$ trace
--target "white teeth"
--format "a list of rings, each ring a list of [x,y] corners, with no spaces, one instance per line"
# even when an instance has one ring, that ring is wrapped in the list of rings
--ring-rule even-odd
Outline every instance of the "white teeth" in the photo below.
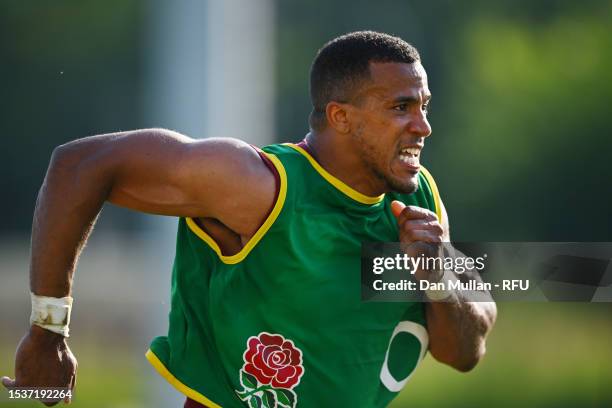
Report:
[[[406,148],[401,149],[400,153],[400,157],[403,155],[408,155],[412,156],[417,157],[419,156],[420,150],[417,148],[408,147]]]

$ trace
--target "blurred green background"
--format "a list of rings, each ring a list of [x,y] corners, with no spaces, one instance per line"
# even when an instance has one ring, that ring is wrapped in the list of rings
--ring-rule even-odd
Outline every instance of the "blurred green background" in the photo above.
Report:
[[[371,28],[398,35],[419,47],[433,94],[431,114],[433,133],[426,143],[423,162],[436,178],[450,217],[454,241],[612,241],[612,171],[609,166],[612,149],[612,2],[602,0],[476,1],[312,1],[280,0],[265,2],[272,11],[273,39],[265,46],[274,51],[271,63],[274,116],[272,141],[298,141],[308,130],[308,70],[314,54],[324,42],[344,32]],[[164,87],[150,79],[153,49],[164,40],[164,33],[181,29],[181,19],[152,33],[151,15],[167,13],[173,6],[161,1],[0,1],[0,132],[4,136],[0,172],[2,222],[0,226],[0,376],[12,372],[14,347],[26,328],[29,313],[27,279],[27,246],[34,203],[51,151],[58,144],[86,135],[151,126],[182,128],[150,113],[150,87]],[[463,375],[433,362],[429,356],[392,406],[396,407],[528,407],[612,406],[612,306],[608,304],[500,304],[498,321],[489,341],[487,357],[474,371]],[[77,276],[77,298],[71,343],[81,365],[74,407],[124,407],[169,406],[154,397],[166,386],[143,360],[148,341],[164,327],[168,295],[164,286],[144,291],[142,281],[167,281],[170,273],[162,270],[150,277],[157,263],[151,249],[159,246],[154,220],[110,207],[103,216]],[[214,1],[186,1],[174,2],[206,12]],[[231,55],[233,43],[250,40],[237,29],[222,52]],[[0,406],[36,406],[25,403],[8,402],[1,392]],[[227,2],[239,10],[247,0]],[[247,67],[251,60],[238,60]],[[167,244],[172,251],[171,233]]]

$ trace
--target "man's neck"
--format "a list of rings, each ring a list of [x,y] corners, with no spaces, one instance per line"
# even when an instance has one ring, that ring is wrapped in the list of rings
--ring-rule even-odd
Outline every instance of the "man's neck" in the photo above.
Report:
[[[364,165],[363,161],[351,146],[344,146],[340,138],[346,138],[348,144],[350,136],[330,134],[325,131],[319,133],[312,131],[306,135],[304,140],[310,153],[315,159],[325,170],[344,183],[355,190],[365,195],[375,197],[385,192],[369,173],[369,171]]]

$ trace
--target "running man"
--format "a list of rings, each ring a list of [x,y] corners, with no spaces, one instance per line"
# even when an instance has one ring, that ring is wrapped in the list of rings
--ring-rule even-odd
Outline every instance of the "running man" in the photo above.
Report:
[[[430,303],[369,303],[360,301],[360,243],[378,241],[424,242],[435,246],[450,241],[448,219],[433,178],[420,164],[420,155],[431,129],[426,116],[430,95],[426,73],[416,49],[398,37],[369,31],[346,34],[329,42],[318,52],[311,69],[310,90],[313,108],[310,118],[311,131],[299,144],[277,144],[259,149],[235,139],[195,140],[168,130],[150,129],[94,136],[70,142],[55,149],[37,200],[33,223],[31,259],[32,325],[17,348],[15,379],[3,377],[5,387],[75,387],[76,361],[67,344],[73,276],[79,254],[105,201],[142,212],[180,217],[172,282],[172,298],[168,335],[154,339],[146,356],[157,371],[187,397],[186,407],[384,407],[398,394],[427,350],[437,360],[461,371],[471,370],[485,353],[485,340],[496,318],[495,303],[471,303],[456,292],[428,292]],[[440,279],[420,270],[417,279]]]

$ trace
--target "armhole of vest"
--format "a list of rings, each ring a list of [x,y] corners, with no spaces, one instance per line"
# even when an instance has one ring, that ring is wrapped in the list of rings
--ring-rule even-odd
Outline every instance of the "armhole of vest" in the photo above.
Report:
[[[421,166],[421,173],[424,177],[432,193],[434,201],[435,208],[435,212],[440,222],[442,221],[441,199],[440,198],[439,191],[435,182],[432,176],[427,169]]]
[[[219,246],[211,236],[207,233],[197,224],[193,218],[185,217],[188,228],[207,244],[217,255],[222,262],[226,264],[237,264],[244,260],[251,251],[268,231],[279,215],[285,202],[287,191],[287,177],[285,169],[281,161],[275,155],[265,152],[261,152],[270,160],[278,174],[279,182],[278,194],[273,207],[267,217],[256,232],[238,253],[229,256],[223,255]]]
[[[153,351],[150,349],[146,352],[145,356],[149,362],[161,376],[177,390],[189,398],[207,407],[214,408],[222,408],[221,406],[215,403],[205,396],[197,391],[187,386],[173,375]]]

